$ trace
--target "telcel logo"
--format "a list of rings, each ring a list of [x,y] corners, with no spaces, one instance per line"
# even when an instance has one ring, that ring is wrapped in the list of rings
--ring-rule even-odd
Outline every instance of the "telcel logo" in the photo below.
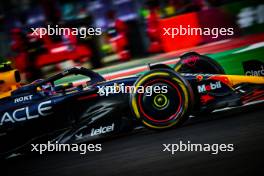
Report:
[[[221,83],[222,82],[218,81],[214,83],[210,83],[209,85],[202,84],[204,85],[198,85],[198,92],[201,93],[206,92],[212,90],[218,89],[222,87],[221,84]]]
[[[111,124],[113,125],[103,127],[102,125],[100,128],[96,129],[92,128],[91,132],[91,136],[95,136],[98,135],[103,134],[114,131],[114,123]]]

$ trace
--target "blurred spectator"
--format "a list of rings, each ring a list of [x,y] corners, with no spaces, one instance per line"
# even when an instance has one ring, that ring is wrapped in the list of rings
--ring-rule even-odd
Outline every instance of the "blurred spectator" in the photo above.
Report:
[[[162,44],[161,37],[160,39],[161,33],[159,23],[160,18],[158,14],[157,15],[158,6],[157,6],[154,4],[150,4],[149,7],[150,13],[148,17],[147,18],[147,34],[149,38],[150,42],[149,49],[148,47],[148,52],[152,53],[156,53],[164,51],[162,49]]]
[[[51,24],[57,24],[59,23],[61,18],[61,14],[58,7],[57,8],[57,3],[56,5],[55,1],[51,0],[42,0],[41,2],[43,6],[46,18],[46,21]]]
[[[26,74],[26,78],[29,80],[34,80],[40,77],[41,73],[39,69],[38,70],[36,66],[36,62],[37,56],[43,51],[40,51],[42,44],[41,40],[36,40],[36,38],[32,38],[29,34],[29,32],[31,32],[26,30],[27,22],[27,17],[25,14],[21,15],[20,20],[21,28],[13,28],[11,31],[12,44],[11,46],[12,50],[16,52],[17,56],[15,57],[16,67],[21,71],[25,72]]]
[[[114,11],[110,11],[107,13],[108,21],[109,19],[108,33],[110,36],[110,41],[112,44],[114,49],[117,53],[118,54],[121,61],[126,61],[130,59],[131,57],[130,52],[128,49],[128,44],[129,46],[127,34],[128,34],[128,28],[125,22],[118,18],[116,16]]]

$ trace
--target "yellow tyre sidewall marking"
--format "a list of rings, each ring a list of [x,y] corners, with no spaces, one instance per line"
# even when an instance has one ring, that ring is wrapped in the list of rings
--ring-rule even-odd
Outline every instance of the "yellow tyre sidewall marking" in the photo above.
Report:
[[[178,64],[174,69],[177,73],[178,71],[178,69],[179,71],[181,67],[182,65],[182,64]]]
[[[164,76],[169,76],[169,74],[168,73],[160,72],[155,72],[157,73],[152,73],[148,75],[147,75],[142,78],[141,79],[135,86],[135,88],[134,92],[136,92],[138,88],[141,84],[143,82],[147,79],[153,76],[161,76],[159,75]],[[137,118],[140,118],[140,114],[136,103],[136,98],[134,97],[132,97],[132,107],[134,111]]]
[[[181,88],[184,94],[184,99],[186,100],[184,104],[183,111],[186,111],[188,106],[189,101],[187,88],[183,85],[182,81],[177,78],[173,78],[174,82],[175,80]],[[146,77],[141,78],[141,79],[135,86],[135,92],[141,84],[143,82],[147,79],[153,76],[170,76],[169,73],[161,72],[156,72],[145,76]],[[155,126],[151,124],[150,124],[144,120],[141,121],[147,126],[156,129],[162,129],[171,127],[175,125],[181,118],[180,116],[175,122],[171,123],[168,125],[160,127],[161,126]],[[132,97],[132,107],[137,118],[140,119],[140,115],[136,101],[136,98],[134,97]]]

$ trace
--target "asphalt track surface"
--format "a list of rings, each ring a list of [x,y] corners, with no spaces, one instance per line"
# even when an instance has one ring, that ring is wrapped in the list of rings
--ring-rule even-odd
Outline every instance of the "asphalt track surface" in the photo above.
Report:
[[[92,152],[85,155],[81,155],[77,153],[50,153],[43,155],[37,155],[18,158],[14,158],[1,164],[1,175],[24,175],[28,176],[35,175],[41,175],[56,176],[63,175],[86,176],[100,175],[104,176],[117,175],[123,176],[136,175],[162,175],[160,176],[175,175],[179,176],[186,175],[263,175],[264,139],[264,104],[262,104],[230,110],[226,112],[219,112],[213,115],[203,116],[189,120],[186,124],[179,128],[161,132],[155,132],[144,129],[134,133],[102,142],[103,151],[98,153]],[[234,152],[221,152],[217,155],[213,155],[208,152],[176,152],[175,156],[167,152],[162,152],[163,148],[162,144],[175,143],[179,143],[180,140],[187,143],[188,140],[193,143],[210,144],[217,143],[234,144],[235,148]]]

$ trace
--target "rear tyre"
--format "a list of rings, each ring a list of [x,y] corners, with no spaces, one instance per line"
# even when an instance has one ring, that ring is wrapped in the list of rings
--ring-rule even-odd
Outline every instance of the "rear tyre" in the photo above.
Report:
[[[145,126],[152,129],[167,129],[181,124],[188,118],[188,114],[192,108],[193,92],[188,82],[178,74],[172,70],[166,69],[154,69],[143,75],[134,83],[135,89],[132,94],[131,92],[130,99],[130,104],[132,112],[136,118],[140,120],[143,124]]]
[[[209,57],[204,55],[201,55],[195,52],[190,52],[180,56],[180,61],[175,64],[174,69],[176,72],[185,73],[195,73],[214,74],[225,74],[225,73],[222,67],[216,61]]]

